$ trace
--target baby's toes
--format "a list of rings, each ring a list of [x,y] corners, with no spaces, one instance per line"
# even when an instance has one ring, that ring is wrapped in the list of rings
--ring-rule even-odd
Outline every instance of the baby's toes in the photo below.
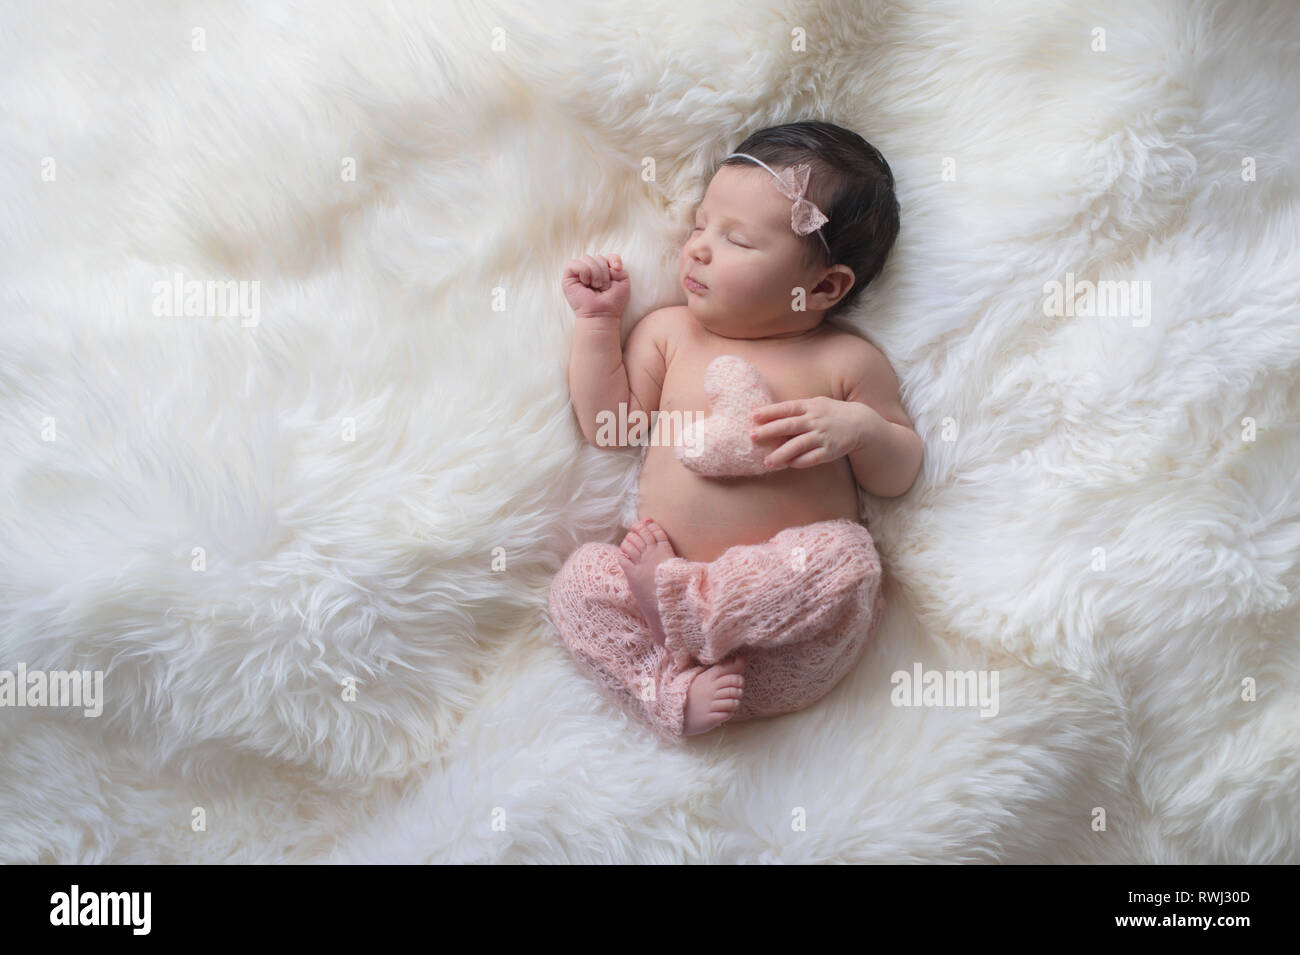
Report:
[[[732,713],[738,709],[740,705],[740,699],[735,697],[715,696],[710,707],[710,712],[721,714],[728,714]]]
[[[719,676],[715,684],[710,710],[713,712],[720,713],[730,713],[739,708],[743,690],[743,677],[736,672]]]
[[[739,674],[728,674],[718,678],[717,685],[717,693],[720,695],[733,696],[738,698],[743,694],[744,684],[743,676]]]

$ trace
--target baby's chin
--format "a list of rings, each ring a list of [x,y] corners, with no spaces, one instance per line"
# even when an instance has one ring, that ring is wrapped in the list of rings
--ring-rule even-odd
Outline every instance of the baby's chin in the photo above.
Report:
[[[693,294],[688,294],[686,307],[698,324],[707,330],[716,334],[725,334],[735,338],[734,332],[727,330],[739,328],[742,324],[724,313],[720,314],[716,304],[703,301],[700,297]]]
[[[700,302],[693,295],[688,297],[686,307],[698,324],[706,330],[721,337],[740,340],[766,338],[775,336],[796,337],[801,332],[807,330],[800,326],[763,330],[755,324],[753,309],[748,309],[742,314],[736,315],[717,308],[715,302]]]
[[[718,336],[735,339],[747,339],[760,337],[762,333],[754,327],[750,316],[740,315],[719,314],[718,310],[695,302],[693,296],[688,301],[686,306],[699,325],[708,331]]]

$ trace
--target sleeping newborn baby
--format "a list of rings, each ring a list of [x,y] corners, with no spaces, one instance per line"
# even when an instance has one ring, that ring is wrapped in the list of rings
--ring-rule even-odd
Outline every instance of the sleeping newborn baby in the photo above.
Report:
[[[572,553],[550,586],[549,617],[586,673],[659,733],[672,739],[704,733],[724,722],[798,711],[825,695],[855,664],[883,612],[880,562],[870,534],[860,521],[858,489],[889,498],[909,489],[920,467],[921,444],[900,404],[897,380],[886,358],[870,343],[829,323],[881,270],[899,229],[892,174],[881,155],[858,135],[827,123],[803,122],[758,131],[722,160],[699,206],[678,262],[687,304],[653,310],[634,326],[623,348],[619,328],[631,288],[619,255],[585,255],[566,264],[562,286],[576,319],[568,377],[573,407],[585,438],[598,446],[621,446],[614,434],[645,445],[638,485],[637,520],[620,544],[587,543]],[[653,419],[650,435],[608,426],[612,416],[637,417]]]

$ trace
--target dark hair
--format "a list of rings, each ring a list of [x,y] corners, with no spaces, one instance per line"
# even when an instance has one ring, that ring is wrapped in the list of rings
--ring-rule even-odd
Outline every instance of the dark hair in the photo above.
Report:
[[[805,161],[812,166],[807,196],[830,220],[820,229],[830,250],[830,258],[816,234],[806,236],[805,265],[844,263],[854,271],[854,286],[824,315],[827,319],[849,308],[866,286],[880,273],[899,233],[900,208],[895,195],[893,172],[879,151],[858,134],[837,125],[819,121],[803,121],[757,130],[732,151],[750,154],[777,170]],[[731,157],[720,164],[762,169],[745,158]]]

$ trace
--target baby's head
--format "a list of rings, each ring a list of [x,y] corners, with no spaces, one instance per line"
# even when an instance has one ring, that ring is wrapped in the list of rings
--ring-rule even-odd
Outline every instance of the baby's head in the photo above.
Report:
[[[801,335],[848,308],[866,285],[879,274],[899,232],[899,211],[892,172],[881,154],[857,134],[827,122],[805,121],[758,130],[733,150],[754,157],[778,174],[804,163],[811,169],[804,198],[817,208],[799,202],[795,211],[804,230],[817,221],[818,211],[829,219],[817,229],[801,235],[791,223],[795,201],[783,194],[775,176],[764,166],[736,155],[722,161],[695,212],[695,227],[682,248],[679,264],[688,307],[705,328],[729,338],[758,338]],[[803,309],[792,290],[796,287],[805,290]],[[707,287],[701,289],[687,281],[688,276]]]

